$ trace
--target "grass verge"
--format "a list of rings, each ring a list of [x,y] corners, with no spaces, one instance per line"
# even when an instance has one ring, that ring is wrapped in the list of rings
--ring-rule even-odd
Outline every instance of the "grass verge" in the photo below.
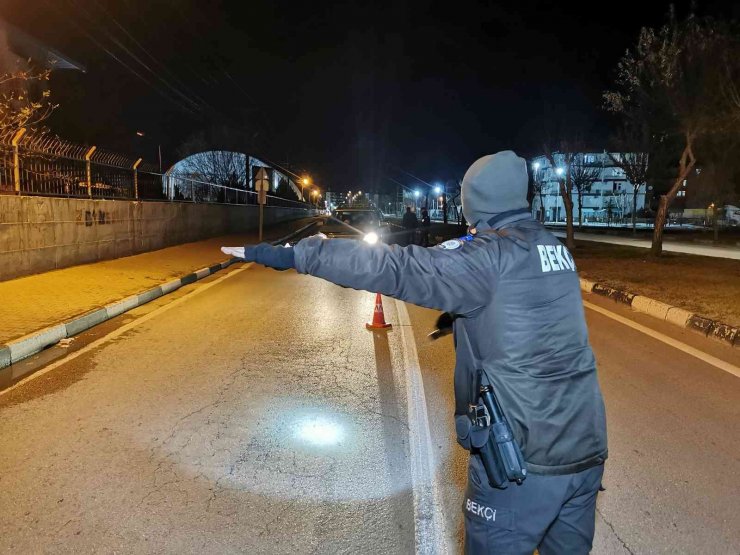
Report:
[[[665,252],[660,258],[651,258],[647,249],[585,241],[576,241],[577,247],[573,253],[581,277],[658,300],[734,326],[740,325],[740,261],[735,260]]]

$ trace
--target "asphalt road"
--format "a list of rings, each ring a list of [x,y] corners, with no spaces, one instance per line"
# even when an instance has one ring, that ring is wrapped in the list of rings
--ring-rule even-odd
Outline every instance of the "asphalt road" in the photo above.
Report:
[[[437,313],[415,307],[408,307],[424,388],[439,505],[418,508],[412,473],[418,454],[409,438],[423,423],[410,421],[408,346],[404,346],[404,326],[395,302],[385,299],[386,317],[395,327],[388,334],[366,331],[375,298],[369,293],[343,289],[314,278],[256,267],[232,270],[198,282],[81,335],[67,350],[56,347],[28,362],[42,368],[32,380],[0,395],[0,551],[10,553],[61,552],[227,553],[413,553],[418,516],[432,510],[442,516],[443,536],[459,546],[466,453],[454,445],[452,430],[452,339],[430,343],[426,338]],[[740,542],[740,501],[737,496],[740,467],[740,379],[589,308],[587,315],[609,417],[610,458],[598,504],[596,553],[737,553]],[[587,299],[740,367],[738,351],[632,313],[590,295]]]

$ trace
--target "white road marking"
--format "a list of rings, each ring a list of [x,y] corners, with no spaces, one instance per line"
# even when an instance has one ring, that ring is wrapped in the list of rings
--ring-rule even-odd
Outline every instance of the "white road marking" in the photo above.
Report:
[[[658,332],[589,302],[583,301],[585,307],[623,324],[690,355],[706,363],[736,376],[740,378],[740,368],[732,364],[715,357],[659,332]]]
[[[181,297],[115,330],[101,338],[70,354],[50,364],[44,368],[31,374],[12,386],[0,392],[0,397],[30,381],[39,377],[57,368],[115,338],[143,323],[183,303],[193,297],[207,290],[225,280],[239,273],[252,266],[251,262],[213,281],[201,286]]]
[[[435,463],[423,384],[415,341],[408,312],[404,302],[396,300],[396,304],[401,332],[404,365],[406,372],[406,385],[412,482],[415,528],[415,545],[417,554],[442,554],[453,553],[442,512],[442,504],[435,477]]]

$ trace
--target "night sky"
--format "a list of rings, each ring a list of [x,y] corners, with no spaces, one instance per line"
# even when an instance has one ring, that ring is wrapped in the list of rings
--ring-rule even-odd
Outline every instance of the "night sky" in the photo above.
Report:
[[[665,20],[668,2],[610,2],[568,6],[564,3],[510,2],[349,3],[153,0],[2,0],[2,17],[86,66],[87,74],[56,72],[51,91],[60,106],[48,125],[61,136],[156,160],[157,144],[161,144],[166,165],[177,160],[181,145],[200,130],[227,147],[243,145],[242,149],[311,174],[319,185],[336,190],[396,188],[388,177],[413,184],[403,170],[429,181],[458,179],[476,157],[510,147],[525,155],[538,154],[546,137],[566,127],[600,149],[606,147],[611,120],[600,108],[602,91],[608,87],[620,55],[636,41],[641,25],[658,26]],[[698,2],[699,14],[737,17],[740,13],[738,2]],[[685,13],[690,2],[676,2],[679,15]]]

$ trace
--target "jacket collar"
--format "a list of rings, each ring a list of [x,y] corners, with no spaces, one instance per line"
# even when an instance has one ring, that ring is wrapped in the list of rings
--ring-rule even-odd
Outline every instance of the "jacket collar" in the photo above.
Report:
[[[495,214],[485,222],[481,222],[475,226],[477,230],[494,229],[498,229],[503,227],[508,224],[523,220],[531,219],[531,214],[529,208],[523,208]]]

